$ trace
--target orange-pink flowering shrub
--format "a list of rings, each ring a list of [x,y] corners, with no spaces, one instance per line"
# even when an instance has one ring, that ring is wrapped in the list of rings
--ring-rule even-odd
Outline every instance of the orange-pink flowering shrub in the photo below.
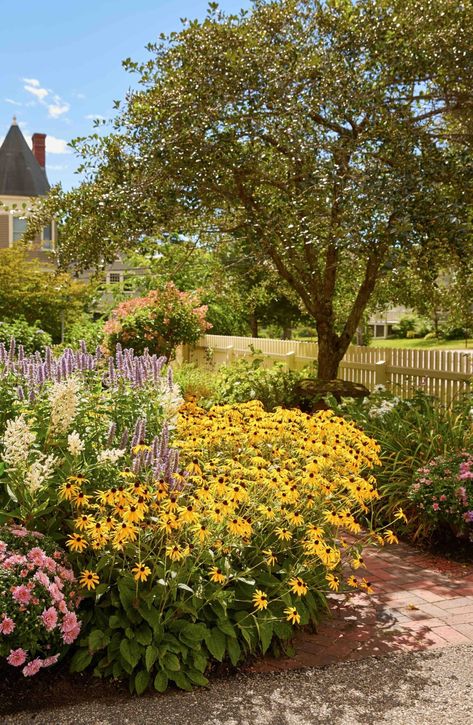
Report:
[[[147,347],[151,354],[163,355],[169,358],[173,356],[178,344],[195,342],[211,325],[205,319],[207,306],[201,305],[197,295],[191,292],[180,292],[173,283],[169,282],[162,290],[152,290],[145,297],[133,298],[120,303],[113,311],[111,317],[105,325],[106,345],[112,353],[118,343],[125,347],[132,348],[140,355]]]

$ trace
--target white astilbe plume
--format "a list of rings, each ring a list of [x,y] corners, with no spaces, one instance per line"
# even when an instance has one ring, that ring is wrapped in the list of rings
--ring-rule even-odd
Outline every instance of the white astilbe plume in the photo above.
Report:
[[[25,466],[27,462],[30,449],[36,439],[36,433],[31,430],[27,421],[22,414],[16,418],[8,421],[6,427],[3,439],[3,446],[4,448],[2,456],[4,462],[11,468],[17,468]]]
[[[79,455],[85,448],[85,443],[81,439],[79,433],[74,431],[68,435],[68,442],[67,447],[68,451],[71,455],[75,457]]]
[[[180,388],[177,384],[173,384],[171,388],[169,387],[168,382],[163,380],[161,386],[160,394],[161,404],[162,405],[164,418],[167,421],[169,429],[175,427],[177,420],[178,411],[184,402]]]
[[[105,449],[98,454],[97,461],[99,463],[114,463],[118,461],[125,453],[125,449],[113,448],[111,449]]]
[[[57,435],[66,433],[77,415],[78,409],[80,385],[79,381],[75,377],[71,377],[62,382],[54,384],[50,392],[49,397],[51,408],[51,432]]]
[[[38,459],[32,463],[25,475],[25,486],[31,493],[35,493],[53,473],[58,460],[54,455],[45,456],[40,453]]]

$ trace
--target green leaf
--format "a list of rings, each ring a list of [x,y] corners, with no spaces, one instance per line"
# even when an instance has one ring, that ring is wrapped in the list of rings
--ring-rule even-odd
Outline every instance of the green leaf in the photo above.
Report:
[[[228,621],[219,621],[217,626],[220,631],[224,633],[230,637],[236,638],[237,636],[235,629]]]
[[[208,631],[205,640],[208,649],[212,656],[219,661],[222,661],[224,657],[226,648],[225,635],[217,627],[213,627],[212,630]]]
[[[91,632],[88,637],[88,642],[89,650],[93,652],[98,651],[104,648],[109,644],[110,640],[110,634],[106,633],[101,630],[96,629]]]
[[[150,680],[150,675],[148,671],[144,669],[142,669],[136,674],[135,678],[134,683],[137,694],[140,695],[148,688]]]
[[[135,631],[135,635],[136,641],[143,645],[147,645],[151,644],[153,633],[150,627],[146,623],[142,623]]]
[[[200,672],[194,669],[190,669],[185,673],[189,679],[193,683],[200,686],[205,686],[209,684],[209,680]]]
[[[238,639],[228,638],[227,641],[227,649],[230,660],[233,666],[237,665],[240,659],[241,655],[241,649],[239,644]]]
[[[195,668],[202,673],[204,673],[207,668],[208,663],[208,659],[201,653],[197,652],[198,653],[194,653],[193,657],[194,665]]]
[[[144,620],[150,625],[153,630],[154,636],[159,640],[163,635],[162,618],[160,612],[155,608],[152,605],[149,609],[145,607],[140,607],[138,611]]]
[[[146,668],[149,672],[151,670],[158,656],[158,648],[151,644],[146,648],[145,657],[145,662]]]
[[[127,639],[123,639],[120,644],[120,653],[126,662],[130,664],[133,669],[138,662],[140,658],[141,650],[140,646],[135,642]]]
[[[170,679],[172,679],[180,689],[187,691],[192,691],[192,687],[191,683],[185,674],[181,672],[177,672],[170,675]]]
[[[202,623],[186,623],[184,627],[180,630],[179,638],[184,637],[192,642],[199,642],[205,639],[205,637],[208,631],[206,626]]]
[[[111,615],[109,619],[109,627],[112,629],[126,628],[126,623],[124,619],[119,615]]]
[[[81,672],[87,668],[90,664],[92,660],[93,655],[86,649],[79,649],[72,658],[70,665],[70,673]]]
[[[178,658],[175,654],[168,652],[162,659],[162,663],[166,670],[168,670],[172,672],[176,672],[180,670],[180,663]]]
[[[261,645],[262,653],[265,654],[269,647],[271,643],[273,635],[273,622],[269,620],[257,619],[257,624]]]
[[[154,680],[154,687],[157,691],[162,693],[165,692],[168,687],[168,677],[166,673],[160,670],[157,674]]]

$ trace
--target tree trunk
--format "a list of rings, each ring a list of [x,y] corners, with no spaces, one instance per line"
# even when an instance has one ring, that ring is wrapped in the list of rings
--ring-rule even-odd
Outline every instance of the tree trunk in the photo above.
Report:
[[[317,371],[317,379],[325,381],[332,380],[338,377],[338,371],[339,365],[344,356],[346,350],[341,350],[340,341],[337,335],[330,330],[318,325],[318,348]]]
[[[249,323],[250,323],[251,334],[253,338],[257,338],[259,337],[258,332],[258,320],[256,316],[257,315],[252,314],[250,317]]]
[[[291,340],[292,338],[292,327],[289,325],[283,327],[282,338],[284,340]]]

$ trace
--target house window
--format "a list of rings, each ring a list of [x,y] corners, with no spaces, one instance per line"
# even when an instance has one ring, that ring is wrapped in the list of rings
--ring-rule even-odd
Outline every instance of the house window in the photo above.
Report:
[[[17,218],[19,217],[13,217],[13,237],[12,241],[15,242],[21,240],[23,236],[26,231],[27,225],[27,219]]]
[[[43,228],[42,235],[42,250],[49,250],[53,249],[53,236],[52,223]]]
[[[120,284],[122,281],[122,274],[119,272],[109,272],[108,275],[108,283],[111,284]]]

